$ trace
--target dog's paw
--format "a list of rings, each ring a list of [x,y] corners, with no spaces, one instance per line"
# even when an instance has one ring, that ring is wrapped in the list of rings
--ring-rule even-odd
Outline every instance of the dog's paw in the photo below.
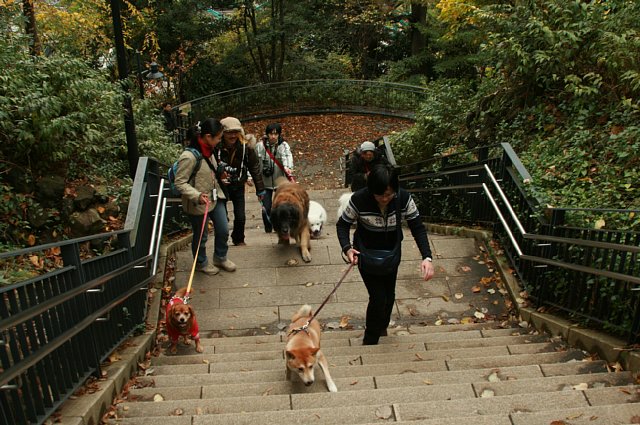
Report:
[[[310,253],[306,252],[308,253],[301,253],[301,254],[303,261],[307,263],[311,262],[312,259]]]
[[[177,354],[177,344],[173,344],[170,346],[169,353],[172,354]]]
[[[196,352],[201,353],[205,352],[204,351],[204,348],[199,341],[198,341],[195,348]]]
[[[328,382],[327,385],[329,392],[334,392],[332,393],[338,392],[338,390],[334,382]]]

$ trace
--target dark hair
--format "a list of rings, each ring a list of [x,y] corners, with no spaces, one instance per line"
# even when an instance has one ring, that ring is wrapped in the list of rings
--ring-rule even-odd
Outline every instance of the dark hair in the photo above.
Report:
[[[187,136],[190,142],[189,146],[200,150],[198,139],[198,136],[203,135],[210,134],[214,136],[222,132],[223,131],[223,127],[219,120],[212,118],[208,118],[203,121],[199,121],[193,126],[188,130]]]
[[[371,170],[367,178],[367,186],[368,190],[371,194],[380,195],[384,194],[388,187],[397,192],[399,188],[399,181],[397,168],[389,164],[376,164]]]
[[[281,136],[282,131],[282,127],[280,123],[271,123],[266,126],[265,133],[267,136],[275,131],[278,135],[278,144],[282,143],[283,141],[282,134]]]

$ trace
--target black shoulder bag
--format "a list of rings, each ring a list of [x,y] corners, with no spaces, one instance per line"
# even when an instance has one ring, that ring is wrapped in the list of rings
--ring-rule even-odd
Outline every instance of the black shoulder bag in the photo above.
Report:
[[[402,238],[401,215],[399,193],[396,199],[396,223],[398,236],[396,244],[394,248],[390,250],[375,249],[371,249],[364,247],[359,236],[358,250],[360,251],[358,258],[359,267],[367,273],[373,274],[386,275],[395,272],[401,261],[401,244]]]

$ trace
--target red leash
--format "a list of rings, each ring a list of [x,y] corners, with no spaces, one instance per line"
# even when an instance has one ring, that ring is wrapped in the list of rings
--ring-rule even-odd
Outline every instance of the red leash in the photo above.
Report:
[[[330,298],[337,290],[353,267],[355,265],[351,262],[348,267],[345,271],[340,279],[334,288],[325,299],[320,306],[303,326],[299,328],[291,330],[288,334],[293,334],[297,333],[301,331],[308,332],[307,329],[312,320],[316,318],[318,314],[328,301]]]

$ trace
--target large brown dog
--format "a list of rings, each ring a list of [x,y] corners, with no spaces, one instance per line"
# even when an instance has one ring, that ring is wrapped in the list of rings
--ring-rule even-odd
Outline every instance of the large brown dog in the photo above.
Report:
[[[306,262],[311,262],[310,247],[310,232],[308,218],[310,201],[307,191],[298,184],[290,182],[285,180],[280,182],[276,190],[270,215],[270,219],[274,229],[278,235],[278,244],[289,244],[291,238],[295,239],[300,247],[302,259]]]

